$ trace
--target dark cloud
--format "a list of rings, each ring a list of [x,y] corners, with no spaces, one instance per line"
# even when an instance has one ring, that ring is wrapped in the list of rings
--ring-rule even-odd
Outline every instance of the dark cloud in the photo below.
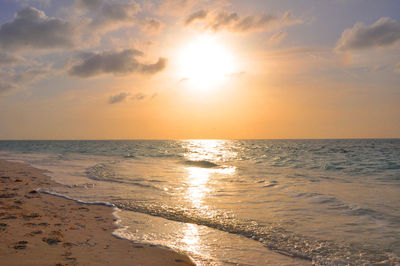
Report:
[[[110,96],[109,99],[109,104],[114,104],[119,103],[125,100],[130,94],[125,92],[121,92],[123,93],[120,93],[116,95]]]
[[[0,96],[9,94],[10,93],[16,90],[20,88],[16,85],[15,84],[6,82],[0,81]]]
[[[188,25],[195,21],[196,20],[202,20],[206,18],[208,13],[209,12],[205,10],[201,10],[192,14],[186,19],[184,24],[187,25]]]
[[[154,74],[163,70],[164,70],[167,64],[167,59],[165,58],[159,58],[157,62],[153,64],[142,64],[141,67],[140,72],[144,73],[153,74]]]
[[[123,92],[116,95],[110,96],[109,99],[109,104],[114,104],[122,102],[126,100],[127,100],[128,96],[132,95],[131,94],[126,92]],[[133,95],[128,99],[133,100],[135,100],[140,101],[145,99],[148,96],[142,93],[137,93]],[[152,97],[153,99],[153,96]]]
[[[134,15],[140,11],[140,5],[134,1],[130,1],[126,3],[114,2],[107,2],[103,4],[100,10],[95,15],[93,19],[89,25],[90,28],[95,30],[106,31],[114,29],[119,27],[123,25],[130,25],[134,23],[135,19]]]
[[[357,50],[375,48],[380,48],[389,47],[399,43],[400,41],[400,24],[395,20],[385,17],[381,18],[373,24],[369,26],[365,26],[364,24],[360,23],[355,24],[353,28],[346,29],[342,34],[339,40],[335,49],[340,52],[352,50]]]
[[[299,19],[294,18],[291,12],[287,12],[280,16],[275,15],[271,14],[263,15],[250,15],[243,17],[238,14],[234,12],[222,11],[215,13],[209,16],[205,13],[201,13],[201,11],[191,14],[186,20],[184,24],[188,25],[195,20],[200,20],[204,21],[205,27],[206,29],[210,29],[214,31],[227,30],[234,32],[265,31],[295,24],[303,22]]]
[[[21,57],[14,55],[0,52],[0,66],[5,65],[13,65],[23,60]]]
[[[45,67],[41,68],[31,69],[24,71],[22,71],[14,76],[13,79],[14,82],[20,84],[29,84],[37,81],[43,78],[48,75],[52,72],[49,68]]]
[[[5,94],[10,94],[15,91],[24,89],[30,85],[56,72],[47,67],[48,66],[43,67],[39,67],[35,68],[35,67],[30,66],[28,67],[17,68],[10,71],[6,71],[0,72],[0,94],[4,95]]]
[[[148,34],[152,34],[160,32],[164,26],[164,22],[163,24],[160,20],[153,18],[145,18],[141,23],[141,30]]]
[[[80,63],[72,67],[69,71],[69,75],[85,78],[91,77],[104,74],[123,75],[127,75],[136,72],[154,74],[163,70],[166,66],[167,60],[164,58],[160,58],[155,64],[144,64],[137,61],[136,57],[144,54],[138,50],[128,49],[119,52],[115,52],[87,53],[80,56]]]
[[[17,12],[13,21],[1,25],[0,30],[0,47],[7,49],[35,48],[38,49],[61,48],[70,48],[74,46],[74,42],[75,30],[72,24],[61,19],[51,18],[47,17],[43,11],[31,7],[27,7]]]
[[[79,7],[89,10],[93,11],[94,10],[100,7],[104,2],[104,0],[76,0],[76,5]]]

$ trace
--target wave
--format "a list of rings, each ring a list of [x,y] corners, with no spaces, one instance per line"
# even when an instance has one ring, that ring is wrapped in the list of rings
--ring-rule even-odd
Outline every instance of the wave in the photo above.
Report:
[[[227,218],[227,213],[215,213],[211,218],[210,215],[204,216],[194,210],[189,209],[182,207],[175,208],[164,205],[160,206],[154,205],[149,205],[145,203],[119,200],[112,203],[118,208],[163,218],[174,221],[202,225],[222,231],[243,236],[262,243],[266,247],[278,253],[297,258],[308,260],[317,265],[364,265],[384,263],[395,264],[399,261],[383,250],[369,249],[354,243],[351,244],[339,243],[329,240],[323,240],[305,236],[288,231],[281,227],[271,224],[259,224],[254,221],[245,221],[232,218]]]
[[[107,164],[103,163],[97,164],[93,166],[86,169],[86,174],[89,179],[98,181],[114,183],[125,184],[146,188],[155,189],[153,190],[162,190],[156,186],[145,183],[148,182],[157,183],[156,180],[148,180],[141,178],[132,179],[122,178],[118,177],[113,169],[110,164],[116,163],[114,161],[113,163]]]
[[[183,162],[186,165],[198,167],[203,168],[216,168],[220,166],[220,165],[214,163],[206,160],[201,160],[197,161],[193,160],[187,160]]]
[[[80,200],[64,195],[44,189],[38,189],[37,191],[41,193],[47,194],[58,197],[74,201],[82,204],[93,205],[98,205],[110,207],[115,208],[117,207],[114,204],[106,202],[101,202],[97,201],[95,202],[91,202]]]

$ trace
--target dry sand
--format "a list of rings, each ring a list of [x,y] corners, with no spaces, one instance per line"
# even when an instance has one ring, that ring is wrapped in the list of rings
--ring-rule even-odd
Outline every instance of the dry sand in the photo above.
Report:
[[[112,232],[117,228],[114,224],[115,220],[111,214],[112,209],[106,206],[81,204],[74,201],[37,192],[37,188],[46,188],[57,185],[39,170],[24,164],[0,160],[0,265],[7,265],[135,265],[194,265],[189,257],[166,248],[133,243],[127,240],[118,239],[112,236]]]

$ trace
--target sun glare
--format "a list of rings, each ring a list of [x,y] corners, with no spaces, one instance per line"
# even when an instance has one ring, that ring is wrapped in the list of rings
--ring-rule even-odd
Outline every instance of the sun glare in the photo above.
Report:
[[[225,45],[216,36],[208,35],[202,35],[185,45],[180,52],[180,75],[182,80],[189,84],[190,88],[198,88],[205,89],[214,87],[228,78],[236,69],[235,61],[233,55]]]

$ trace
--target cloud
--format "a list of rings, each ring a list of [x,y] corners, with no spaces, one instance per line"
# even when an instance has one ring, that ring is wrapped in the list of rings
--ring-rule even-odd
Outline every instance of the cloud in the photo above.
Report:
[[[214,13],[210,16],[199,13],[201,11],[191,14],[186,20],[184,24],[188,25],[195,20],[200,20],[204,21],[204,25],[206,29],[210,29],[215,32],[225,30],[236,32],[266,31],[278,28],[295,24],[301,23],[303,22],[299,19],[294,18],[291,12],[285,12],[283,15],[279,16],[271,14],[257,15],[250,15],[243,17],[236,12],[220,11]]]
[[[14,91],[21,90],[34,83],[38,81],[55,72],[46,66],[44,67],[33,68],[25,69],[27,68],[18,69],[18,71],[13,70],[6,72],[0,72],[0,95],[8,95],[14,92]]]
[[[221,11],[209,21],[206,27],[209,28],[210,28],[215,31],[217,31],[225,27],[227,27],[231,26],[241,19],[237,13],[230,13],[225,11]]]
[[[400,63],[398,63],[394,68],[394,72],[399,73],[400,75]]]
[[[114,104],[122,102],[126,100],[127,100],[128,96],[132,95],[131,94],[126,92],[123,92],[116,95],[110,96],[109,99],[109,104]],[[140,101],[145,99],[148,96],[142,93],[137,93],[133,95],[130,98],[130,100],[135,100]],[[151,98],[155,98],[154,94],[153,95]]]
[[[277,32],[270,37],[268,41],[268,43],[272,45],[276,45],[280,43],[281,43],[281,42],[285,37],[286,39],[287,33],[283,31],[279,31],[281,32]]]
[[[197,4],[197,0],[161,0],[158,9],[158,13],[166,15],[179,16],[181,15],[193,7],[193,6]]]
[[[164,70],[167,64],[167,59],[165,58],[159,58],[157,62],[153,64],[142,64],[141,67],[140,72],[150,74],[154,74],[163,70]]]
[[[14,55],[0,52],[0,66],[9,65],[13,65],[19,62],[23,61],[23,59],[21,57]]]
[[[13,79],[14,82],[20,84],[28,84],[33,83],[39,80],[52,73],[51,69],[46,67],[41,67],[43,68],[30,69],[26,71],[22,71],[14,76]]]
[[[19,88],[18,86],[12,83],[0,81],[0,96],[2,96],[7,95],[13,91],[18,90]]]
[[[109,104],[114,104],[119,103],[125,101],[125,99],[131,94],[129,93],[124,92],[120,93],[116,95],[110,96],[109,99]]]
[[[27,7],[17,12],[13,21],[1,25],[0,30],[0,47],[6,49],[14,49],[12,50],[27,48],[41,49],[58,48],[70,48],[74,46],[75,27],[70,23],[61,19],[47,17],[44,12],[32,7]]]
[[[38,4],[42,7],[46,7],[46,8],[50,7],[51,3],[52,0],[15,0],[18,2],[22,4],[22,6],[31,5],[33,3]]]
[[[370,49],[375,48],[383,48],[393,46],[400,42],[400,24],[395,20],[385,17],[378,19],[373,25],[365,26],[364,24],[360,23],[355,24],[353,28],[346,29],[342,34],[341,37],[337,43],[335,50],[339,52],[354,50]]]
[[[142,31],[148,34],[152,34],[159,33],[165,25],[159,20],[158,19],[150,18],[145,18],[141,23],[141,27]]]
[[[190,24],[196,20],[202,20],[206,18],[208,14],[208,11],[204,10],[200,10],[190,15],[185,21],[185,26],[189,25]]]
[[[76,0],[76,2],[75,2],[78,7],[89,10],[95,10],[99,8],[104,2],[104,0]]]
[[[119,52],[112,52],[108,51],[100,53],[88,53],[80,55],[80,60],[81,62],[72,67],[69,71],[69,75],[85,78],[92,77],[104,74],[123,75],[127,75],[135,72],[151,74],[154,74],[163,70],[166,66],[167,60],[164,58],[160,58],[155,64],[144,64],[137,61],[135,57],[144,55],[143,53],[137,50],[131,49],[127,49]]]
[[[300,55],[313,55],[319,53],[331,52],[328,50],[320,47],[306,46],[304,47],[294,47],[287,49],[283,49],[268,51],[264,54],[267,58],[271,58],[290,57]]]
[[[132,0],[126,3],[112,2],[107,2],[101,6],[101,8],[95,15],[93,19],[89,25],[89,28],[93,30],[102,31],[106,32],[107,31],[112,30],[125,25],[133,25],[135,21],[134,15],[138,13],[141,9],[139,4]]]
[[[131,99],[136,100],[144,100],[147,96],[145,94],[141,93],[137,93],[131,97],[133,98]]]

